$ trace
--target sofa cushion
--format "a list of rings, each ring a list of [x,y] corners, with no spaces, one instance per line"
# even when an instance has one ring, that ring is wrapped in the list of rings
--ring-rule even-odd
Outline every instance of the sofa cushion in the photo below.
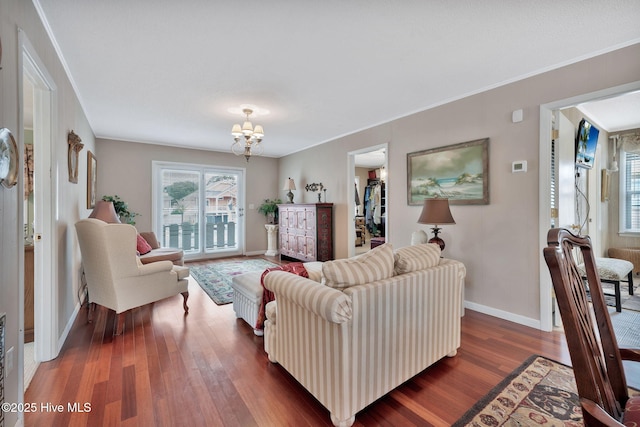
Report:
[[[357,285],[365,284],[392,277],[394,272],[394,258],[392,244],[386,243],[375,248],[363,254],[353,258],[324,262],[322,268],[322,272],[326,280],[326,285],[338,289],[342,289]]]
[[[141,256],[142,255],[149,253],[152,249],[152,248],[146,240],[139,234],[137,234],[137,250]]]
[[[395,261],[395,274],[397,275],[433,267],[438,265],[440,261],[441,250],[439,245],[426,243],[427,244],[420,244],[402,248],[396,250],[394,255]]]

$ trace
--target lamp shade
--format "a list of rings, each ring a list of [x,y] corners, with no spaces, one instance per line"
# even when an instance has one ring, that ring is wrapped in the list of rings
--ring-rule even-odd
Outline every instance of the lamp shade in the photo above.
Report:
[[[108,223],[119,223],[121,222],[115,210],[113,202],[101,200],[96,201],[95,206],[92,212],[89,216],[89,218],[93,218],[101,220]]]
[[[448,198],[430,198],[424,200],[423,208],[420,216],[417,222],[421,224],[432,224],[436,225],[445,224],[455,224],[455,222],[450,211]]]
[[[296,187],[293,179],[289,178],[285,181],[285,182],[284,186],[282,190],[296,190]]]

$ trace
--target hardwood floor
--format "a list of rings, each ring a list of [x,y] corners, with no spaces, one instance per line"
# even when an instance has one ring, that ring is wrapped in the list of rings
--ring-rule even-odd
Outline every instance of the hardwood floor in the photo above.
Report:
[[[232,304],[218,306],[190,279],[189,315],[184,315],[180,295],[134,310],[126,315],[124,335],[113,337],[115,314],[99,307],[93,324],[86,324],[86,310],[80,313],[58,358],[41,364],[26,393],[25,402],[36,403],[38,411],[25,414],[25,426],[331,426],[329,412],[282,368],[269,362],[263,348],[263,338],[254,335],[250,326],[234,315]],[[468,310],[462,321],[462,345],[456,357],[442,360],[357,414],[354,426],[448,426],[530,355],[539,354],[564,363],[570,362],[563,335],[558,332],[546,333]],[[45,403],[64,406],[60,413],[40,410]],[[87,412],[70,412],[67,405],[75,403]]]

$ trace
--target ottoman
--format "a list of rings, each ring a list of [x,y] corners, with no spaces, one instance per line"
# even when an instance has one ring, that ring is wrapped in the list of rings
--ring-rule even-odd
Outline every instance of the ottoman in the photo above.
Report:
[[[233,299],[233,307],[237,318],[243,318],[254,330],[254,334],[258,336],[263,336],[263,331],[255,328],[257,321],[260,306],[262,299],[263,290],[260,281],[263,271],[251,272],[236,276],[232,279]]]
[[[621,302],[621,296],[620,281],[627,281],[629,288],[629,295],[633,295],[633,272],[634,264],[626,260],[611,258],[603,258],[595,257],[595,261],[597,272],[601,282],[606,283],[610,283],[614,285],[614,292],[616,311],[620,313],[622,309]],[[579,272],[583,278],[587,278],[584,263],[580,263],[578,267]]]
[[[262,302],[263,290],[260,281],[263,271],[257,271],[236,276],[232,279],[233,299],[233,307],[237,318],[241,318],[247,322],[254,330],[254,334],[258,336],[263,336],[263,330],[255,328],[258,318],[260,306]],[[322,262],[309,262],[303,264],[308,273],[310,279],[318,282],[322,282]]]

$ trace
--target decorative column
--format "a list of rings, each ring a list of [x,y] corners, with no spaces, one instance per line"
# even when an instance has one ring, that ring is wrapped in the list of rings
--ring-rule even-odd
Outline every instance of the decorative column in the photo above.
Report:
[[[268,243],[268,249],[265,253],[266,256],[274,256],[278,255],[277,244],[277,236],[278,226],[274,224],[264,224],[267,231]]]

